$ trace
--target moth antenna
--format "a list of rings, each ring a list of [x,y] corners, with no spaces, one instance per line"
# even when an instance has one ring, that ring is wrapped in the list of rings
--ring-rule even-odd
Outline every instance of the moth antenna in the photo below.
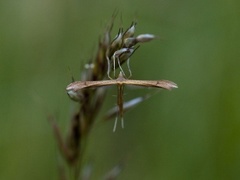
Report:
[[[114,125],[113,130],[114,133],[116,130],[118,118],[118,116],[116,116]]]

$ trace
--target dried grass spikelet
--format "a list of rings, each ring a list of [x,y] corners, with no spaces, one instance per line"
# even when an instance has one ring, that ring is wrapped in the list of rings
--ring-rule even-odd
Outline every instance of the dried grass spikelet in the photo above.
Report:
[[[99,40],[97,52],[95,57],[88,64],[93,64],[93,68],[85,69],[83,74],[88,74],[83,77],[88,77],[88,79],[82,79],[84,80],[93,81],[97,81],[105,79],[107,74],[107,69],[109,68],[108,59],[110,60],[110,71],[114,68],[120,68],[115,61],[115,67],[113,67],[113,61],[115,57],[118,57],[121,64],[125,63],[133,54],[139,46],[135,47],[136,44],[146,42],[152,40],[156,36],[152,35],[150,38],[150,34],[143,34],[139,36],[135,37],[134,36],[136,28],[136,22],[132,22],[129,28],[125,31],[123,31],[123,28],[119,28],[118,32],[115,38],[111,39],[111,33],[113,26],[115,15],[114,15],[111,21],[107,26],[105,31],[102,36]],[[76,101],[77,100],[80,104],[79,119],[80,117],[81,133],[86,134],[91,128],[91,126],[95,119],[95,117],[99,110],[106,94],[106,90],[102,89],[86,89],[80,92],[78,91],[74,93],[68,93],[70,98]],[[126,40],[130,38],[136,39],[130,45],[126,46]]]
[[[124,31],[122,27],[119,29],[115,38],[111,38],[111,33],[116,15],[115,13],[107,26],[103,34],[99,39],[97,50],[95,55],[85,66],[81,73],[82,77],[80,82],[99,82],[103,81],[108,77],[112,78],[111,74],[114,74],[112,82],[114,84],[119,84],[119,78],[116,81],[115,70],[119,68],[121,74],[123,74],[122,81],[124,84],[130,83],[123,70],[121,65],[127,62],[128,69],[130,76],[132,73],[129,64],[129,60],[139,47],[138,43],[143,43],[148,42],[156,38],[156,36],[149,34],[141,34],[135,37],[136,26],[137,22],[133,22],[128,29]],[[106,88],[82,88],[81,91],[77,90],[68,90],[68,94],[70,98],[78,103],[79,107],[78,111],[73,114],[70,122],[70,126],[67,137],[64,140],[54,120],[52,118],[51,121],[55,136],[57,140],[60,151],[62,155],[71,167],[77,167],[83,156],[83,151],[85,147],[84,141],[91,130],[92,127],[98,113],[101,108],[107,92]],[[137,100],[129,102],[125,105],[122,101],[119,106],[123,111],[128,108],[132,104],[142,102],[142,100]],[[172,85],[164,89],[169,89],[178,87],[175,83],[164,81]],[[130,82],[136,84],[143,83],[143,81],[134,80]],[[117,113],[117,110],[113,110],[108,117],[112,117],[114,113]],[[152,86],[159,86],[159,84],[152,84]],[[80,171],[78,168],[78,174]]]

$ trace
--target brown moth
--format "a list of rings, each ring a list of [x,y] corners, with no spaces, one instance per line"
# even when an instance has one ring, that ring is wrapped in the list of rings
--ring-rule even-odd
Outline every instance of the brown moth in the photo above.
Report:
[[[75,96],[79,96],[77,92],[85,88],[89,88],[93,87],[93,88],[105,86],[117,85],[118,89],[117,100],[118,111],[118,115],[115,120],[115,122],[113,130],[114,132],[116,129],[118,116],[121,118],[122,129],[124,127],[123,114],[124,110],[123,107],[124,101],[123,99],[124,85],[140,86],[145,87],[164,88],[162,89],[170,90],[174,88],[178,88],[177,84],[173,82],[166,80],[132,80],[124,78],[124,77],[121,71],[117,79],[108,80],[94,81],[76,81],[68,85],[66,89],[68,94],[70,98],[75,99]]]

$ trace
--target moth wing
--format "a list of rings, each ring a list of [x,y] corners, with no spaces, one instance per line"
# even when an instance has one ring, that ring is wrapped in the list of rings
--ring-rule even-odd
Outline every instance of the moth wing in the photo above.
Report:
[[[67,86],[66,90],[68,91],[72,90],[77,91],[85,88],[96,87],[107,86],[117,84],[116,81],[112,80],[105,80],[101,81],[77,81],[72,83]]]
[[[165,89],[170,90],[174,88],[178,88],[177,84],[176,84],[173,82],[166,80],[162,80],[156,81],[152,80],[148,81],[142,80],[127,80],[126,79],[125,84],[138,86],[147,87],[152,87],[161,88]]]

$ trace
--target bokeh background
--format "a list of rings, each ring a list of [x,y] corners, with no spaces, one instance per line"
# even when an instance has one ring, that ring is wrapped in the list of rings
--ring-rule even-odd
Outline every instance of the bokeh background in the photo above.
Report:
[[[235,0],[222,1],[212,0],[204,0],[200,1],[192,0],[147,0],[118,1],[48,0],[22,0],[18,1],[0,0],[0,143],[0,179],[58,179],[58,171],[59,155],[50,125],[46,119],[49,114],[55,115],[63,132],[67,132],[69,119],[75,105],[67,96],[65,90],[66,85],[71,81],[72,73],[78,80],[82,65],[96,52],[98,38],[103,31],[113,12],[117,9],[122,14],[123,24],[125,28],[129,27],[133,19],[137,19],[138,23],[136,33],[150,33],[158,35],[159,39],[141,46],[131,59],[131,66],[134,79],[166,79],[174,81],[179,85],[179,89],[168,92],[163,90],[125,114],[125,130],[118,128],[116,133],[112,133],[113,121],[108,122],[95,126],[89,140],[85,158],[86,162],[91,162],[93,169],[92,179],[99,179],[115,165],[122,161],[124,169],[118,179],[158,179],[162,180],[197,179],[239,179],[240,159],[240,75],[239,71],[240,63],[240,20],[239,1]],[[125,100],[148,93],[154,93],[153,89],[140,89],[126,88]],[[116,104],[116,89],[113,88],[110,92],[99,117]],[[113,35],[117,33],[117,29],[120,24],[120,16],[118,16],[113,31]]]

